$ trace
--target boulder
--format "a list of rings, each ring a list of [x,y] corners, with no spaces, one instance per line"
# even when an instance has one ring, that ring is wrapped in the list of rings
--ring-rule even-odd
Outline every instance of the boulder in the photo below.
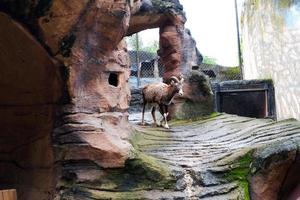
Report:
[[[170,111],[169,117],[172,119],[176,118],[177,119],[190,119],[197,118],[202,116],[209,115],[214,111],[214,104],[213,95],[208,77],[200,71],[196,70],[191,70],[185,75],[185,79],[183,88],[184,94],[182,97],[177,96],[174,100],[170,107]]]
[[[282,186],[293,163],[295,161],[298,147],[297,144],[289,141],[281,143],[269,145],[265,147],[259,149],[255,152],[254,156],[254,160],[251,167],[250,190],[251,199],[254,200],[263,199],[267,200],[278,199],[280,198],[280,192],[284,189]]]

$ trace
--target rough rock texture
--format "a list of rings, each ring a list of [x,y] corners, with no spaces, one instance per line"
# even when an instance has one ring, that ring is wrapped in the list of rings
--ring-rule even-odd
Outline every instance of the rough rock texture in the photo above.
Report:
[[[16,188],[18,192],[18,199],[29,199],[26,197],[31,197],[31,199],[48,199],[52,197],[55,186],[55,177],[53,146],[51,140],[51,135],[53,128],[54,113],[57,103],[60,99],[62,94],[62,81],[59,74],[60,69],[45,50],[33,36],[20,24],[16,22],[4,13],[0,12],[0,92],[0,125],[1,129],[0,140],[0,188]]]
[[[293,191],[296,196],[299,183],[299,174],[296,168],[299,164],[300,128],[300,123],[295,120],[289,120],[277,122],[269,119],[256,119],[224,114],[218,114],[208,118],[196,121],[174,121],[170,123],[170,130],[166,130],[161,128],[136,126],[137,132],[136,136],[132,141],[137,150],[159,162],[164,163],[170,171],[170,175],[175,179],[172,186],[168,185],[162,190],[131,190],[132,197],[127,199],[209,199],[214,200],[218,199],[222,200],[253,199],[281,199],[284,195],[292,195],[287,191]],[[118,199],[113,192],[102,192],[114,199]],[[254,198],[254,193],[263,195],[259,192],[264,192],[264,196],[260,196],[260,198]],[[131,121],[140,118],[138,113],[138,117],[131,116]],[[146,120],[150,123],[151,117],[150,112]],[[120,190],[119,195],[124,194]]]
[[[62,0],[28,0],[24,1],[14,0],[1,0],[0,5],[0,27],[6,27],[0,29],[0,89],[0,126],[2,130],[0,138],[0,188],[17,188],[18,199],[32,200],[49,199],[87,199],[96,198],[102,191],[130,191],[134,189],[160,190],[173,187],[174,179],[166,168],[147,156],[135,150],[129,140],[130,127],[128,121],[128,110],[130,95],[128,82],[130,70],[127,49],[123,37],[145,29],[160,27],[160,55],[165,66],[164,78],[188,72],[185,68],[192,69],[184,64],[190,60],[184,53],[185,44],[191,36],[184,30],[185,18],[182,7],[178,0],[136,0],[132,1],[122,0],[84,0],[80,1]],[[195,43],[190,39],[193,50]],[[183,182],[178,188],[185,187]],[[101,198],[108,198],[105,193]]]
[[[185,28],[183,42],[182,55],[183,55],[181,63],[183,71],[183,73],[189,72],[193,67],[201,65],[203,58],[196,46],[196,43],[194,39],[191,34],[190,30]]]
[[[192,118],[210,114],[213,110],[212,96],[209,94],[210,88],[209,80],[202,74],[195,75],[196,72],[192,72],[192,67],[195,66],[200,65],[202,61],[202,57],[196,47],[196,44],[189,31],[184,28],[185,18],[182,7],[177,0],[162,1],[154,0],[152,1],[142,1],[140,10],[131,17],[129,30],[127,34],[132,34],[144,29],[146,26],[151,28],[160,27],[160,32],[159,49],[158,54],[160,57],[164,66],[164,71],[163,78],[165,82],[172,76],[184,75],[187,80],[185,84],[184,90],[186,90],[184,97],[174,101],[180,105],[170,107],[170,117],[185,118]],[[194,86],[189,86],[190,82],[189,79],[192,79]],[[190,77],[194,77],[199,76],[198,80]],[[137,100],[133,105],[139,103]],[[134,108],[131,110],[139,110]],[[134,95],[136,94],[133,90]]]
[[[59,6],[62,10],[55,8],[55,0],[50,10],[53,16],[62,16],[53,19],[41,26],[44,33],[53,33],[55,29],[59,29],[65,25],[67,19],[74,22],[70,28],[65,27],[67,34],[63,33],[63,38],[59,35],[44,34],[45,41],[50,44],[60,44],[57,59],[61,60],[68,70],[67,89],[69,97],[69,102],[63,106],[58,115],[53,133],[54,139],[56,161],[61,165],[60,180],[57,186],[61,191],[57,198],[63,198],[67,195],[74,195],[73,189],[81,182],[91,182],[96,178],[90,175],[94,173],[97,178],[102,173],[91,169],[89,174],[90,165],[94,165],[96,169],[107,168],[117,168],[124,167],[125,161],[131,157],[131,146],[128,141],[129,127],[127,119],[127,112],[130,95],[128,84],[129,72],[129,61],[125,44],[122,40],[128,28],[130,16],[130,6],[127,1],[89,1],[82,5],[83,2],[79,2],[78,8],[83,9],[72,15],[61,15],[65,10],[74,13],[68,6]],[[87,174],[78,176],[71,171],[78,166]],[[54,45],[51,51],[56,52],[56,46]]]
[[[189,31],[183,27],[186,20],[182,7],[177,0],[160,1],[156,0],[151,1],[142,1],[140,8],[135,14],[133,14],[130,20],[130,25],[127,34],[129,35],[144,29],[147,27],[151,28],[158,27],[160,28],[160,32],[159,49],[158,54],[160,57],[164,66],[163,80],[166,81],[172,76],[184,75],[188,80],[196,72],[192,72],[192,67],[195,66],[200,65],[202,61],[202,57],[196,47],[196,44]],[[180,102],[178,106],[171,108],[171,117],[184,118],[192,118],[209,114],[213,111],[212,96],[206,93],[210,88],[209,80],[204,77],[204,75],[194,75],[200,77],[199,80],[193,80],[194,86],[187,86],[191,83],[187,80],[184,89],[186,89],[185,96],[182,98],[177,100],[176,102]],[[197,94],[192,92],[191,88],[199,93]],[[131,105],[133,106],[137,105],[138,101],[137,101]],[[134,96],[136,91],[132,91]],[[134,108],[131,110],[139,110]]]
[[[131,146],[128,141],[129,125],[127,118],[127,112],[130,96],[128,84],[129,72],[129,62],[126,45],[122,40],[126,33],[129,25],[130,9],[136,9],[134,4],[130,5],[128,1],[65,1],[55,0],[51,1],[0,1],[0,8],[24,24],[22,26],[5,14],[0,14],[0,25],[6,29],[0,29],[1,97],[1,126],[3,130],[1,136],[1,187],[17,187],[18,199],[53,199],[55,194],[59,191],[58,199],[72,184],[64,185],[60,183],[70,179],[70,169],[79,166],[88,171],[91,162],[99,168],[112,168],[125,166],[125,162],[131,155]],[[86,172],[85,181],[95,178]]]
[[[174,99],[174,103],[170,107],[170,112],[169,117],[172,119],[176,118],[177,119],[191,119],[211,114],[214,110],[214,105],[213,94],[211,88],[210,82],[207,76],[201,72],[197,70],[192,70],[187,72],[185,76],[185,80],[183,88],[184,94],[182,97],[178,97]]]
[[[265,200],[279,199],[280,195],[280,191],[287,176],[288,171],[295,160],[298,146],[295,143],[289,142],[279,144],[270,146],[256,152],[254,156],[254,161],[251,168],[252,175],[250,181],[250,192],[252,200],[267,199]]]
[[[142,96],[142,89],[138,89],[140,88],[136,89],[131,89],[131,98],[129,110],[129,113],[134,113],[143,111],[142,110],[142,105],[143,101]]]
[[[159,46],[160,46],[158,54],[161,58],[162,62],[164,66],[164,73],[163,77],[166,81],[166,79],[173,75],[178,75],[182,73],[184,69],[182,67],[182,51],[184,40],[184,24],[186,20],[183,11],[183,9],[178,0],[171,0],[161,1],[159,0],[147,1],[143,0],[141,5],[140,10],[131,17],[129,29],[127,34],[129,35],[148,28],[153,28],[160,27],[160,37]]]

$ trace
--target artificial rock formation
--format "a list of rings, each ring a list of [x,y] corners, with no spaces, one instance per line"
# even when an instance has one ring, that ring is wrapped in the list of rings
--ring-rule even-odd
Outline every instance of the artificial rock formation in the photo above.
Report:
[[[179,119],[190,119],[197,118],[202,116],[209,115],[214,111],[214,104],[213,95],[208,77],[205,74],[198,70],[193,70],[186,72],[185,77],[183,88],[184,93],[183,97],[178,97],[174,99],[174,104],[171,104],[169,117]]]
[[[0,48],[1,74],[1,126],[4,130],[1,134],[1,143],[6,145],[1,150],[1,187],[17,188],[18,199],[46,199],[61,198],[67,188],[63,183],[71,180],[70,169],[80,165],[82,169],[90,169],[89,165],[94,165],[98,168],[112,168],[125,166],[125,162],[131,155],[131,146],[128,141],[129,125],[127,118],[127,111],[130,93],[127,81],[129,77],[129,59],[127,53],[126,45],[122,40],[127,31],[130,17],[130,10],[134,5],[126,1],[81,1],[77,2],[54,0],[49,2],[35,1],[29,1],[22,3],[18,1],[0,1],[1,9],[8,14],[1,13],[0,18],[1,27],[7,27],[1,30]],[[86,176],[85,181],[93,180],[93,176]]]
[[[251,167],[251,172],[252,174],[250,178],[250,191],[251,199],[254,200],[264,199],[268,200],[275,199],[292,199],[294,198],[289,198],[296,187],[299,183],[299,178],[297,181],[295,178],[300,176],[292,170],[290,170],[297,166],[297,160],[299,160],[297,153],[298,147],[296,142],[291,141],[270,145],[264,148],[257,150],[254,155],[254,161]],[[290,181],[291,175],[295,176],[292,182]]]
[[[165,1],[153,0],[151,1],[143,0],[139,11],[132,15],[128,32],[129,35],[149,28],[155,28],[159,26],[160,30],[159,49],[158,54],[161,58],[162,63],[164,66],[164,73],[163,77],[165,81],[168,78],[173,75],[179,75],[183,73],[186,68],[190,68],[182,64],[183,59],[183,55],[182,50],[184,43],[184,37],[185,31],[184,24],[186,20],[185,16],[183,12],[183,8],[177,0],[169,0]]]
[[[177,0],[162,1],[158,0],[137,0],[133,1],[119,0],[114,1],[102,0],[89,1],[53,0],[42,1],[36,0],[21,1],[15,0],[10,1],[2,0],[0,4],[0,25],[6,29],[0,28],[0,86],[1,90],[0,101],[1,132],[0,173],[0,188],[17,188],[18,199],[53,199],[76,198],[79,189],[91,187],[100,188],[112,181],[111,174],[121,174],[123,169],[140,170],[140,174],[148,173],[146,169],[156,174],[159,167],[151,164],[136,153],[129,141],[130,129],[127,112],[130,98],[129,81],[129,60],[125,43],[123,37],[145,29],[159,27],[161,31],[160,40],[160,55],[165,66],[165,79],[172,75],[178,75],[184,72],[183,57],[184,25],[185,19],[182,7]],[[83,193],[79,199],[90,198],[92,194]],[[130,172],[128,176],[138,177]],[[152,174],[146,176],[151,178]]]
[[[299,199],[299,182],[300,124],[297,120],[286,120],[277,122],[270,119],[258,119],[225,114],[214,114],[199,120],[179,120],[170,122],[171,130],[166,130],[148,126],[146,127],[136,126],[137,132],[132,140],[135,147],[140,153],[150,157],[169,171],[155,170],[166,177],[164,185],[155,185],[147,183],[146,185],[131,184],[130,192],[125,192],[116,186],[118,193],[106,191],[95,193],[93,189],[88,190],[94,193],[95,197],[105,196],[115,198],[124,195],[125,199],[209,199],[236,200],[241,199],[245,200],[272,199]],[[151,115],[148,116],[147,122],[151,122]]]
[[[206,85],[207,81],[198,71],[190,71],[192,66],[183,64],[189,60],[182,50],[185,46],[186,36],[182,8],[177,0],[145,0],[139,1],[115,0],[74,1],[50,0],[46,1],[30,0],[25,1],[13,0],[9,1],[4,0],[0,2],[0,89],[0,125],[1,129],[0,142],[0,189],[16,188],[20,200],[61,199],[164,199],[172,197],[180,199],[189,198],[208,198],[217,196],[224,199],[244,199],[249,193],[260,198],[264,191],[254,187],[261,184],[273,199],[274,192],[285,198],[290,191],[297,196],[298,177],[294,178],[299,165],[299,122],[289,121],[275,123],[270,120],[260,120],[223,115],[219,115],[205,121],[174,125],[174,129],[170,131],[162,131],[156,128],[145,130],[138,130],[134,137],[129,137],[130,129],[127,112],[130,96],[128,84],[129,72],[129,61],[123,37],[144,29],[157,27],[161,29],[160,54],[167,70],[163,78],[182,73],[186,75],[186,98],[193,103],[209,98],[210,88]],[[249,149],[266,143],[279,142],[292,139],[293,143],[290,149],[280,148],[278,153],[266,150],[261,154],[253,154]],[[273,180],[275,174],[283,187],[279,188],[276,181],[272,187],[263,180]],[[262,157],[273,162],[255,162]],[[250,162],[256,163],[256,168],[250,168]],[[195,94],[196,86],[203,89]],[[249,174],[252,182],[245,182]],[[277,169],[286,174],[284,179]],[[289,160],[282,160],[286,154]]]
[[[9,15],[0,12],[0,73],[0,124],[1,128],[0,141],[0,182],[1,188],[16,188],[18,191],[18,199],[28,199],[29,196],[33,199],[47,199],[51,197],[55,188],[55,176],[53,145],[51,140],[54,120],[54,113],[61,98],[63,88],[59,67],[43,47],[30,33],[25,27],[15,21]]]
[[[189,30],[184,28],[184,24],[186,20],[181,5],[176,1],[169,0],[167,1],[160,1],[154,0],[152,1],[142,1],[142,3],[139,11],[132,15],[128,32],[128,34],[132,34],[141,30],[144,30],[146,26],[150,28],[159,27],[160,29],[160,34],[158,55],[160,56],[164,69],[163,78],[165,82],[173,75],[178,76],[182,75],[186,80],[184,86],[184,94],[183,98],[175,98],[175,105],[170,106],[170,118],[193,118],[209,114],[213,111],[212,93],[211,92],[209,80],[199,71],[192,70],[193,66],[199,66],[202,61],[202,57],[198,50],[197,51],[195,40],[193,39]],[[135,90],[133,95],[137,96],[136,100],[141,97]],[[135,102],[134,106],[138,105],[142,102]],[[139,110],[134,108],[133,110]]]

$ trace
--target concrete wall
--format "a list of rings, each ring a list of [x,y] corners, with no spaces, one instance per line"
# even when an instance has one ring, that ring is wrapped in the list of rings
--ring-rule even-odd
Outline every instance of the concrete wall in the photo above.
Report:
[[[244,79],[270,79],[274,80],[277,115],[278,119],[295,118],[300,120],[300,2],[291,0],[245,0],[245,3],[241,20],[242,22],[242,42],[244,65]]]

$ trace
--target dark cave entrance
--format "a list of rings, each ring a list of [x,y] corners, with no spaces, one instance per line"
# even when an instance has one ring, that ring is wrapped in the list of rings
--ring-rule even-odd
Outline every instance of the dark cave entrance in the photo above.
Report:
[[[2,91],[0,95],[0,124],[1,128],[0,147],[0,190],[9,189],[16,189],[17,193],[18,199],[22,200],[33,199],[49,199],[55,189],[55,178],[54,155],[52,143],[52,136],[54,113],[62,93],[62,84],[59,69],[45,50],[22,26],[15,22],[5,15],[1,15],[0,26],[7,27],[0,31],[0,51],[5,52],[0,55],[0,90]]]
[[[110,85],[115,86],[113,87],[118,87],[119,83],[119,74],[114,72],[111,72],[109,75],[108,81]]]

